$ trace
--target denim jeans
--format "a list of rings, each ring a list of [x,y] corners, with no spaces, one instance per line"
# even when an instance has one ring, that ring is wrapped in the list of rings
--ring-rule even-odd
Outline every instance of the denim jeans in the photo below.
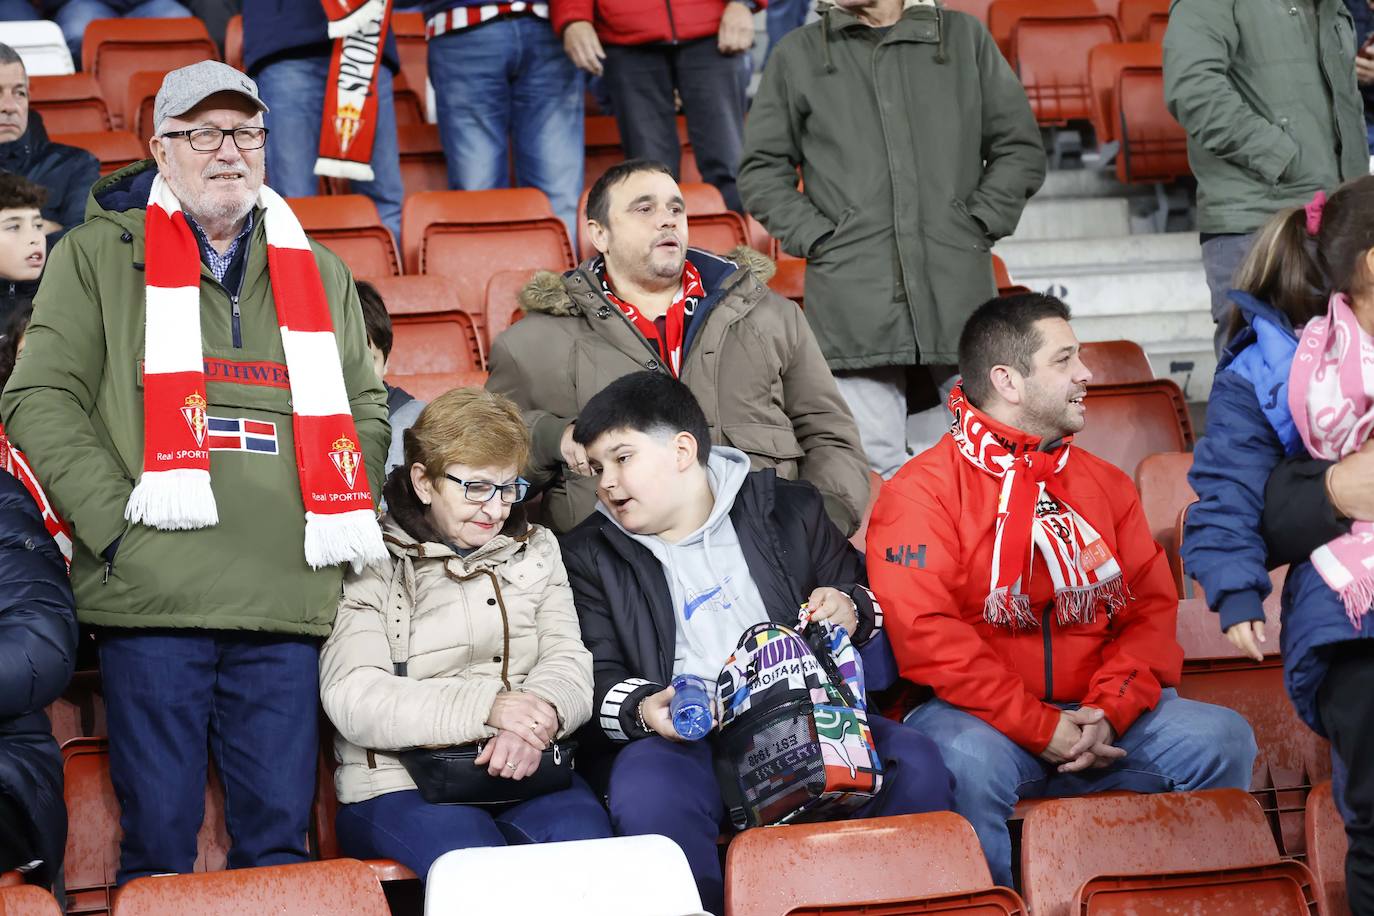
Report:
[[[556,214],[576,238],[576,215],[584,177],[584,79],[568,58],[548,21],[530,15],[502,18],[480,26],[449,32],[428,42],[428,67],[435,94],[438,125],[447,163],[449,186],[458,190],[478,190],[509,187],[512,150],[516,186],[537,188],[547,195]]]
[[[1165,688],[1155,709],[1141,715],[1116,742],[1127,756],[1110,767],[1060,775],[1053,765],[1026,751],[984,721],[935,698],[909,713],[905,722],[934,740],[956,781],[954,810],[971,822],[979,838],[994,880],[1001,886],[1012,886],[1010,839],[1006,822],[1020,798],[1076,796],[1111,790],[1146,792],[1186,791],[1225,787],[1249,789],[1257,747],[1249,724],[1234,710],[1180,698],[1173,688]]]
[[[771,56],[774,47],[788,33],[804,24],[811,5],[811,0],[770,0],[765,14],[768,39],[767,55]],[[765,56],[765,64],[769,57]]]
[[[1215,323],[1214,348],[1218,356],[1229,341],[1230,325],[1236,308],[1226,295],[1233,286],[1234,276],[1254,242],[1255,234],[1228,234],[1216,235],[1201,244],[1203,266],[1210,293],[1212,315]]]
[[[676,743],[654,735],[631,743],[618,753],[611,770],[608,796],[612,822],[618,836],[660,834],[669,837],[683,850],[697,884],[704,908],[713,913],[723,913],[723,874],[716,842],[726,814],[714,770],[712,749],[708,741]],[[868,717],[875,743],[884,765],[884,785],[879,795],[855,812],[859,819],[951,809],[954,787],[949,773],[941,763],[939,752],[926,736],[874,713]]]
[[[434,861],[447,852],[458,849],[607,838],[612,834],[606,810],[585,782],[574,773],[572,786],[501,809],[458,804],[446,805],[425,803],[417,790],[392,792],[357,803],[341,805],[336,818],[336,831],[343,854],[359,858],[391,858],[407,866],[424,881]]]
[[[226,825],[232,842],[227,861],[230,869],[307,861],[306,837],[315,785],[317,754],[318,640],[211,630],[107,630],[101,635],[99,650],[110,743],[110,776],[121,807],[122,841],[117,883],[157,873],[191,873],[197,854],[197,834],[203,818],[207,773],[207,742],[223,784]]]
[[[191,16],[189,10],[176,0],[146,0],[121,13],[117,7],[101,0],[67,0],[56,12],[53,17],[59,26],[71,52],[77,69],[81,69],[81,56],[82,40],[87,26],[92,20],[104,18],[178,18]]]
[[[680,149],[675,118],[674,89],[680,94],[687,121],[688,134],[702,178],[719,189],[729,209],[744,213],[735,181],[742,155],[745,94],[749,78],[750,55],[721,55],[715,36],[680,44],[606,45],[605,76],[626,156],[660,161],[680,178]]]
[[[255,75],[260,95],[271,111],[265,115],[265,123],[271,132],[266,145],[266,182],[283,197],[315,196],[319,181],[313,170],[318,151],[330,60],[327,56],[279,59],[265,66]],[[401,212],[404,195],[400,166],[391,72],[382,65],[377,78],[378,103],[377,124],[371,162],[375,180],[368,182],[352,182],[352,190],[374,200],[383,223],[390,229],[399,246],[401,238]]]
[[[25,21],[38,20],[42,18],[29,0],[0,0],[0,21]],[[79,68],[79,60],[75,61]]]

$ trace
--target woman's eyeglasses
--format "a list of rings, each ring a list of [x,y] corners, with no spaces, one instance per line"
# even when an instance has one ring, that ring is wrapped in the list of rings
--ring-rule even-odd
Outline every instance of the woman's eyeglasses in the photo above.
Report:
[[[530,483],[522,478],[517,478],[514,483],[500,485],[487,481],[465,481],[445,472],[445,478],[462,486],[466,500],[478,504],[487,502],[499,492],[501,502],[505,504],[514,504],[525,499]]]

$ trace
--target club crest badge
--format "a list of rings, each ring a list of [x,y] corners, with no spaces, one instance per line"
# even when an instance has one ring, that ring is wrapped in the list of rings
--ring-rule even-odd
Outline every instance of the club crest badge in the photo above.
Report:
[[[201,394],[194,392],[185,399],[184,405],[179,409],[191,432],[198,447],[203,448],[208,427],[207,412],[206,414],[207,401]]]
[[[361,461],[361,454],[353,441],[345,435],[334,441],[332,449],[329,453],[332,462],[350,489],[354,487],[357,474]]]

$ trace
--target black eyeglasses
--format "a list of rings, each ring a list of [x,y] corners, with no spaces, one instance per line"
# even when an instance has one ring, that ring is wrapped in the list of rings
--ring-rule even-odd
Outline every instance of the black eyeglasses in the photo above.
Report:
[[[216,151],[220,149],[226,136],[232,136],[236,145],[239,150],[253,150],[263,148],[269,129],[265,127],[243,127],[228,129],[203,127],[187,130],[169,131],[159,135],[163,138],[186,138],[193,150],[203,152]]]
[[[498,493],[503,504],[514,504],[525,499],[530,483],[522,478],[517,478],[515,483],[500,485],[487,481],[465,481],[445,472],[444,477],[453,482],[463,486],[465,499],[473,503],[485,503]]]

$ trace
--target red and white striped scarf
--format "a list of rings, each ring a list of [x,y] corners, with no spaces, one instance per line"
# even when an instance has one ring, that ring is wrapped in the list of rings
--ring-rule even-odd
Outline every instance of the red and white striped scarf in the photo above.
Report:
[[[1119,565],[1108,545],[1093,528],[1068,502],[1058,476],[1069,461],[1071,436],[1050,451],[1037,450],[1040,441],[987,418],[965,400],[960,384],[950,393],[949,408],[955,417],[949,432],[962,456],[973,466],[1002,481],[998,508],[989,594],[985,600],[984,617],[992,625],[1012,629],[1031,629],[1040,625],[1025,590],[1031,576],[1036,550],[1044,560],[1052,579],[1057,619],[1061,625],[1093,622],[1100,603],[1110,616],[1123,606],[1129,594]]]
[[[264,185],[257,198],[264,211],[270,284],[280,326],[290,383],[296,458],[306,520],[304,551],[307,562],[316,569],[347,562],[359,566],[386,558],[340,363],[326,294],[308,240],[285,200]],[[200,317],[201,261],[197,242],[180,204],[161,175],[154,180],[146,213],[146,294],[144,392],[144,467],[124,512],[129,521],[165,530],[193,529],[216,525],[219,519],[212,486]]]
[[[23,453],[9,441],[7,434],[0,427],[0,467],[18,479],[28,491],[40,510],[45,528],[53,538],[62,554],[69,572],[71,564],[73,548],[70,526],[55,510]]]
[[[334,43],[324,103],[319,149],[314,168],[315,175],[369,182],[375,178],[371,165],[379,111],[378,76],[382,63],[382,52],[391,15],[391,0],[321,0],[328,22],[328,34]]]

